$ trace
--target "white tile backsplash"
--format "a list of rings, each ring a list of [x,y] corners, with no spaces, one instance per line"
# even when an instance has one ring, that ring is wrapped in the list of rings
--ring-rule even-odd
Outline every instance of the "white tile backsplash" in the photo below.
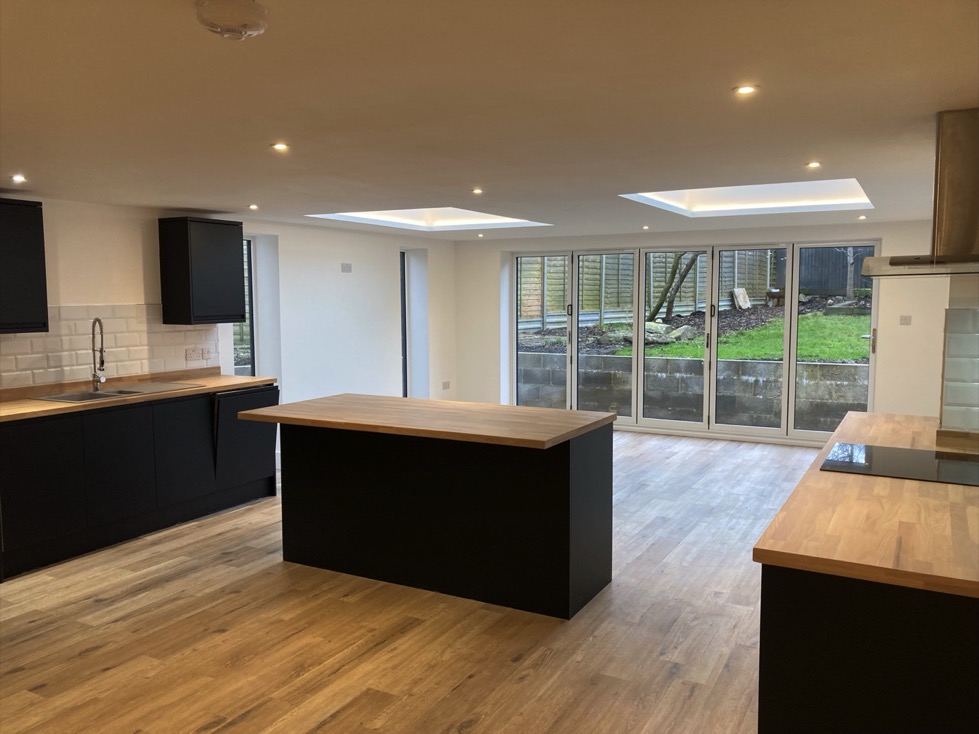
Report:
[[[162,307],[158,304],[89,305],[49,306],[49,333],[0,334],[0,387],[7,388],[85,380],[91,376],[92,352],[91,335],[93,318],[101,317],[105,330],[106,378],[218,366],[218,327],[214,325],[191,326],[162,324]],[[185,350],[190,347],[211,349],[212,359],[189,361],[185,360]]]
[[[979,309],[956,308],[946,310],[945,352],[941,414],[941,428],[948,430],[979,432]]]

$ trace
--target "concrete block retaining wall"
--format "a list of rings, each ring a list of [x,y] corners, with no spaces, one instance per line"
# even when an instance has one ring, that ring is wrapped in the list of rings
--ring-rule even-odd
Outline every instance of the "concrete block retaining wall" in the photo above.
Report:
[[[801,363],[798,368],[796,394],[796,429],[833,431],[848,410],[865,410],[868,396],[869,367],[865,364]],[[735,425],[779,426],[780,420],[782,366],[780,362],[724,360],[718,364],[716,377],[718,385],[716,422]],[[643,417],[696,422],[701,421],[704,390],[703,366],[701,360],[672,358],[644,358],[644,376]],[[578,406],[582,409],[615,412],[620,415],[631,415],[632,361],[630,357],[587,355],[580,357]],[[566,404],[566,362],[563,354],[519,353],[518,358],[519,404],[563,408]]]

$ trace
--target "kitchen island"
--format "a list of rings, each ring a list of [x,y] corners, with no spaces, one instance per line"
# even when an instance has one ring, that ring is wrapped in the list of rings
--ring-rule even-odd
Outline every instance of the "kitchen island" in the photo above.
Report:
[[[975,732],[979,727],[979,488],[967,485],[825,471],[820,467],[836,442],[881,446],[934,450],[938,419],[932,418],[849,412],[754,547],[753,558],[762,565],[759,707],[759,732]]]
[[[284,560],[569,619],[611,581],[612,413],[604,413],[349,394],[343,394],[243,412],[241,419],[280,423],[283,554]]]

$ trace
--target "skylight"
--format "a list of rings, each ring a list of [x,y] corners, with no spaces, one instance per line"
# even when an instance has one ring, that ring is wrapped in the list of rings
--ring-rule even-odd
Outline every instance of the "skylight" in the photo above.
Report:
[[[549,226],[549,224],[450,207],[438,207],[434,208],[318,214],[305,215],[310,217],[384,226],[428,232],[498,228]]]
[[[857,180],[844,179],[693,189],[625,194],[620,195],[625,198],[693,218],[740,215],[872,209],[873,206]]]

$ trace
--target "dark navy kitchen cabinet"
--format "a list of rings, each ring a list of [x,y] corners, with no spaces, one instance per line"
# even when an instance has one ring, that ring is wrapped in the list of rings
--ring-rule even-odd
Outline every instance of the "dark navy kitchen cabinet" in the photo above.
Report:
[[[157,502],[160,507],[167,507],[208,495],[215,491],[214,422],[213,396],[204,395],[158,403],[153,407],[153,419],[157,482]]]
[[[242,222],[186,217],[160,219],[158,223],[162,311],[164,324],[200,324],[241,322],[245,320],[245,295]]]
[[[85,413],[83,418],[85,451],[85,490],[88,525],[96,526],[152,512],[156,501],[152,406],[147,403],[136,406],[96,410]]]
[[[0,260],[4,264],[0,269],[0,333],[18,333],[45,332],[49,331],[48,316],[42,204],[38,202],[9,199],[0,199]]]
[[[83,431],[81,414],[69,415],[0,424],[0,525],[2,529],[2,547],[5,553],[21,551],[71,535],[78,531],[85,514],[85,495],[79,479],[84,468]]]
[[[237,420],[238,410],[277,404],[279,390],[274,385],[146,401],[137,404],[95,407],[67,415],[21,419],[0,423],[0,580],[260,498],[275,495],[275,425]]]

